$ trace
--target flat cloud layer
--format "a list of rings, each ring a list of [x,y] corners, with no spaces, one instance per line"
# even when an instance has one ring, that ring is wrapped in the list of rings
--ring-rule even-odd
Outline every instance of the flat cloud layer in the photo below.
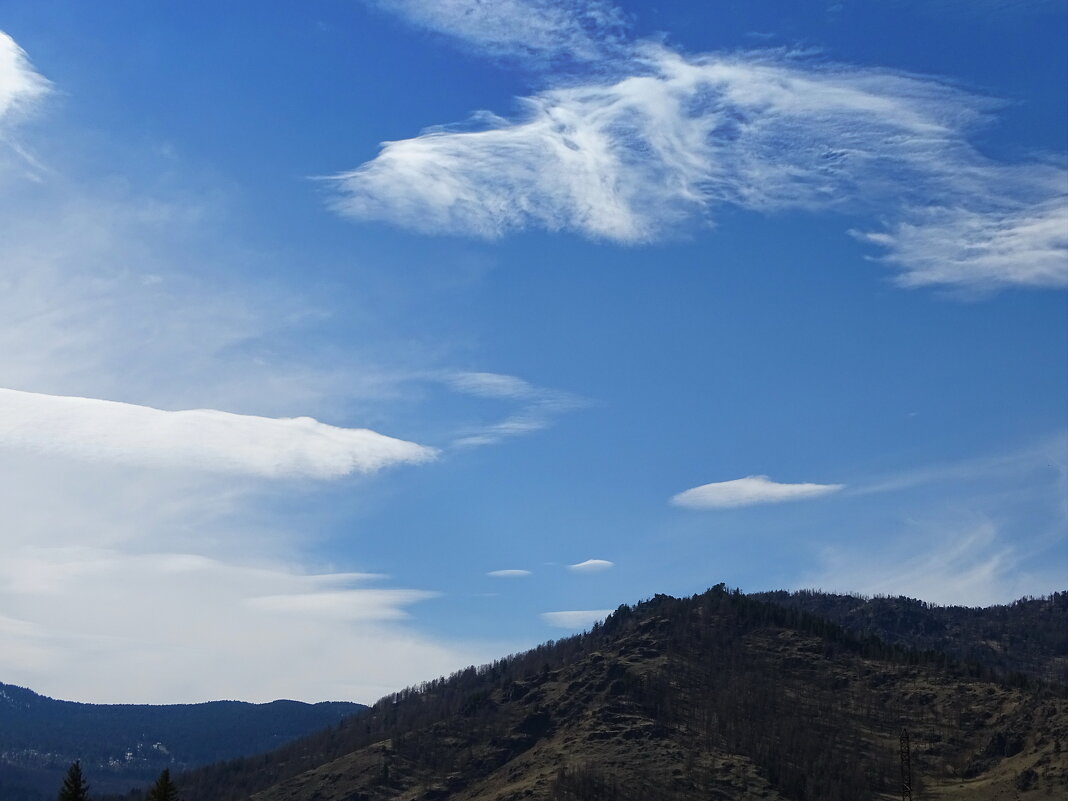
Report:
[[[814,63],[776,52],[686,57],[658,44],[640,43],[611,65],[618,77],[553,89],[522,99],[523,113],[511,120],[483,112],[468,130],[432,129],[415,138],[384,143],[377,158],[335,177],[335,210],[353,218],[386,221],[424,232],[496,237],[532,226],[624,243],[652,242],[727,205],[767,213],[791,209],[875,213],[886,221],[887,230],[857,234],[886,251],[886,261],[902,268],[901,284],[1062,286],[1068,283],[1068,246],[1064,233],[1066,171],[1059,163],[999,164],[986,159],[969,144],[966,133],[994,104],[936,81],[884,71]]]
[[[561,628],[576,629],[586,628],[594,623],[605,619],[614,610],[568,610],[570,611],[547,612],[540,615],[543,621],[552,626]]]
[[[841,490],[844,486],[840,484],[821,484],[807,483],[785,484],[772,481],[766,476],[750,476],[741,479],[712,483],[689,489],[672,497],[671,503],[677,506],[694,509],[711,509],[730,508],[808,499],[827,495]]]
[[[353,473],[369,473],[393,464],[424,462],[434,457],[435,450],[363,429],[336,428],[305,417],[281,419],[235,414],[214,410],[167,411],[119,402],[0,389],[0,446],[81,458],[123,463],[202,470],[270,477],[332,478]]]

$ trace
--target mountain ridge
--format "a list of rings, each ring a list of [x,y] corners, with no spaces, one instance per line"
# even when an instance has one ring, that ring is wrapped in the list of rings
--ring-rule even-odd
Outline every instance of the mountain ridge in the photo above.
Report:
[[[179,777],[187,801],[440,801],[670,801],[711,798],[852,801],[893,797],[898,774],[898,736],[903,726],[913,732],[917,788],[986,801],[1031,789],[1068,790],[1068,691],[1064,686],[936,649],[922,649],[851,631],[826,617],[719,586],[686,599],[660,595],[632,607],[624,605],[590,631],[384,697],[364,715],[259,758],[212,766]],[[1040,635],[1036,651],[1057,649],[1057,637]]]
[[[306,703],[282,699],[263,704],[225,700],[191,704],[92,704],[54,699],[20,686],[0,683],[0,797],[5,801],[50,801],[70,762],[80,759],[97,792],[124,792],[133,786],[151,781],[164,768],[178,771],[217,761],[267,751],[367,708],[351,702]]]

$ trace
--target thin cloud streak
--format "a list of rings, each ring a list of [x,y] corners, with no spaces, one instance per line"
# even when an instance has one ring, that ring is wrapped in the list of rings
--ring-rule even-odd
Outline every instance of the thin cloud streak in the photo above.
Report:
[[[503,569],[501,570],[489,571],[486,575],[491,577],[502,578],[518,578],[532,575],[531,571],[523,569]]]
[[[671,500],[671,505],[698,510],[735,508],[765,504],[771,504],[817,498],[838,492],[844,488],[843,484],[781,483],[772,481],[766,476],[760,475],[727,481],[710,483],[689,489],[675,495]]]
[[[504,440],[537,432],[550,427],[560,415],[587,405],[587,401],[569,393],[540,387],[514,376],[489,372],[458,371],[444,374],[442,380],[454,391],[477,397],[499,400],[511,400],[521,404],[520,409],[501,421],[468,431],[451,443],[457,447],[473,447],[497,444]]]
[[[412,590],[380,590],[350,589],[311,593],[300,593],[252,597],[245,601],[249,607],[281,614],[293,614],[318,618],[345,620],[397,620],[409,617],[403,607],[417,602],[438,597],[436,592]]]
[[[979,480],[1002,480],[1044,467],[1055,470],[1065,491],[1063,495],[1066,512],[1063,519],[1068,522],[1068,442],[1068,431],[1060,430],[1027,447],[1001,454],[912,469],[893,474],[873,477],[847,489],[846,496],[860,496],[902,491],[916,487],[951,482],[967,482]]]
[[[560,628],[573,629],[583,629],[603,620],[614,610],[602,609],[600,610],[573,610],[541,613],[540,618],[549,625]]]
[[[479,372],[463,371],[450,374],[446,377],[447,383],[456,391],[480,397],[508,399],[527,399],[542,393],[528,382],[514,376],[489,372]]]
[[[347,217],[388,222],[418,231],[496,238],[526,228],[566,231],[624,244],[658,241],[697,221],[711,223],[717,210],[731,206],[768,214],[790,210],[875,213],[885,217],[886,230],[856,233],[860,239],[886,249],[886,261],[903,269],[901,286],[954,285],[1059,287],[1068,284],[1068,246],[1055,230],[1064,213],[1067,174],[1063,166],[1043,163],[1008,165],[988,161],[969,144],[966,134],[995,104],[934,80],[879,70],[813,63],[780,51],[686,57],[657,43],[641,42],[613,65],[617,78],[551,89],[521,100],[523,112],[512,121],[483,112],[467,130],[432,129],[415,138],[384,143],[378,157],[334,178],[334,210]],[[923,248],[937,245],[937,261]]]
[[[330,478],[356,473],[370,473],[394,464],[425,462],[435,457],[435,450],[366,430],[338,428],[307,418],[277,419],[209,410],[168,411],[112,401],[49,395],[0,388],[0,446],[85,459],[163,467],[245,474],[272,478],[293,477]]]

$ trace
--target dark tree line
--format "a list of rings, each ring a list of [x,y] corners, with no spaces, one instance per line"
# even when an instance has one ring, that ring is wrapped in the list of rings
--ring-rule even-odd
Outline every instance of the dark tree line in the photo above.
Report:
[[[91,801],[90,787],[83,774],[80,761],[75,761],[69,767],[61,788],[57,797],[57,801]],[[181,801],[177,786],[171,778],[169,769],[164,769],[154,784],[147,792],[146,801]]]

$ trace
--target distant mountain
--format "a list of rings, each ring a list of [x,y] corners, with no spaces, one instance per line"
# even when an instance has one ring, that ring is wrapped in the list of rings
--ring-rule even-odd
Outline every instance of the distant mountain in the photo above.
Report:
[[[307,704],[291,701],[256,704],[228,701],[182,705],[96,705],[54,700],[24,688],[0,683],[0,800],[5,801],[53,801],[71,760],[80,759],[96,796],[103,793],[124,791],[155,779],[161,769],[184,770],[212,762],[269,751],[300,736],[337,724],[340,720],[367,709],[364,705],[342,702]]]
[[[851,606],[840,597],[747,596],[722,586],[685,600],[662,595],[633,607],[623,606],[591,631],[385,697],[364,715],[260,757],[210,766],[179,777],[185,801],[709,801],[870,801],[901,797],[900,733],[909,732],[914,798],[1013,799],[1068,797],[1068,689],[1042,679],[1058,637],[1038,634],[1027,648],[1036,670],[1008,673],[1021,665],[968,645],[974,636],[1001,643],[996,624],[1005,609],[973,610],[935,636],[944,614],[929,606],[899,603],[913,617],[896,627],[895,643],[874,635],[875,623],[858,634],[800,607],[810,603],[840,611]],[[1011,631],[1044,631],[1048,603],[1013,605]],[[879,621],[896,607],[852,599]]]

